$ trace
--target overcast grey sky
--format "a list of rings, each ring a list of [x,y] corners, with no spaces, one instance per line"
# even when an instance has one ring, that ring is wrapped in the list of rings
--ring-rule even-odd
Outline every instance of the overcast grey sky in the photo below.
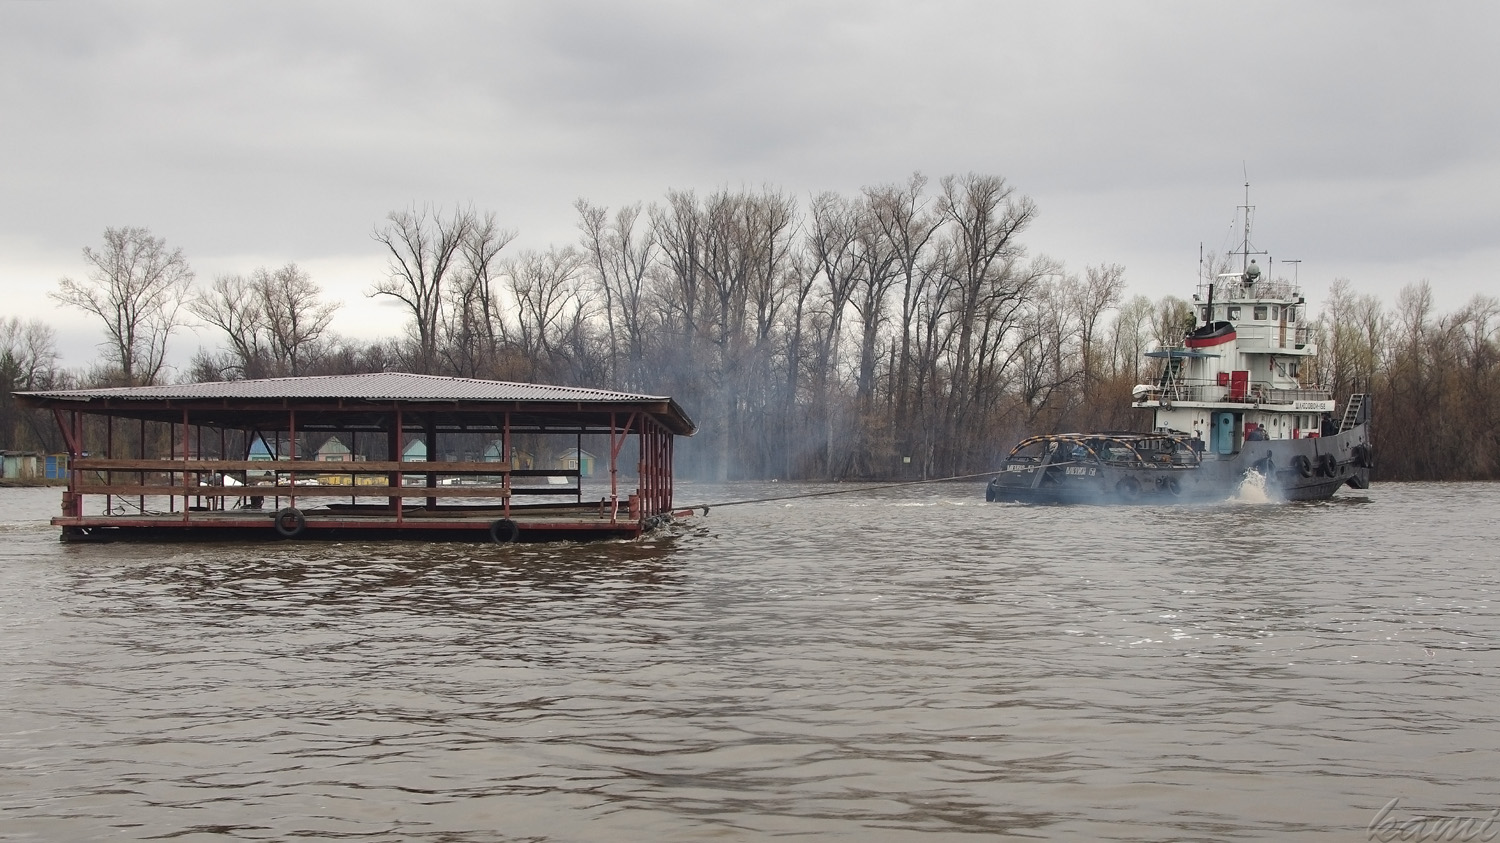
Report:
[[[199,279],[297,261],[345,308],[333,327],[361,338],[399,330],[400,312],[364,297],[385,263],[370,233],[388,212],[415,204],[471,204],[521,233],[512,250],[574,242],[576,198],[610,206],[659,199],[669,190],[776,186],[804,200],[812,193],[973,171],[1003,176],[1038,204],[1041,215],[1024,242],[1075,270],[1104,261],[1126,265],[1127,293],[1191,294],[1200,246],[1218,252],[1238,242],[1232,224],[1247,170],[1257,211],[1255,243],[1278,261],[1294,260],[1310,298],[1342,276],[1392,302],[1403,284],[1429,279],[1444,311],[1479,293],[1500,294],[1492,268],[1500,264],[1500,49],[1500,3],[1350,2],[590,2],[60,2],[0,0],[0,311],[45,318],[58,328],[66,366],[88,364],[101,331],[45,297],[61,276],[84,277],[81,247],[98,245],[106,226],[142,225],[184,250]],[[174,358],[219,341],[207,332],[178,337]]]

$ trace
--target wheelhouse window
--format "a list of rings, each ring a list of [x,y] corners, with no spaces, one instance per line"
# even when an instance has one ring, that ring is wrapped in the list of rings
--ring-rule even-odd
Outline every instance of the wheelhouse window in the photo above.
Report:
[[[1238,306],[1229,306],[1227,309],[1227,318],[1230,320],[1239,320],[1241,313],[1241,308]]]
[[[1263,321],[1267,319],[1267,306],[1263,305],[1258,305],[1253,307],[1253,319],[1259,321]]]

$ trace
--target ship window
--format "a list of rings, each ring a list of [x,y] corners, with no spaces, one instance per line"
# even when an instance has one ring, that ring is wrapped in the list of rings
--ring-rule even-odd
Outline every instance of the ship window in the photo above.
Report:
[[[1299,377],[1299,365],[1296,361],[1289,364],[1289,374],[1293,377]]]
[[[1278,320],[1280,317],[1280,306],[1276,305],[1271,305],[1271,311],[1270,316],[1271,320]]]
[[[1296,322],[1296,308],[1290,306],[1286,308],[1286,322]]]
[[[1253,310],[1253,319],[1261,321],[1267,319],[1267,307],[1264,305],[1256,305]]]
[[[1227,318],[1230,320],[1236,320],[1240,318],[1240,307],[1236,306],[1231,306],[1227,308]]]
[[[1212,321],[1211,316],[1210,309],[1206,306],[1201,309],[1202,318],[1205,323]]]

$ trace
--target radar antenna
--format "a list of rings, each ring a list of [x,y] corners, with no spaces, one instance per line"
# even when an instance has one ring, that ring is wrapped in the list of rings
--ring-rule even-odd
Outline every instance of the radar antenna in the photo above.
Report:
[[[1289,263],[1293,265],[1294,276],[1293,283],[1294,287],[1298,287],[1300,282],[1299,274],[1301,259],[1288,259],[1283,261],[1283,263]]]
[[[1239,252],[1242,258],[1242,279],[1253,282],[1259,275],[1259,267],[1255,267],[1255,272],[1251,273],[1252,260],[1250,255],[1267,255],[1266,251],[1254,249],[1251,242],[1252,221],[1255,209],[1254,205],[1250,204],[1250,183],[1247,178],[1245,185],[1245,204],[1239,207],[1244,213],[1243,239]]]

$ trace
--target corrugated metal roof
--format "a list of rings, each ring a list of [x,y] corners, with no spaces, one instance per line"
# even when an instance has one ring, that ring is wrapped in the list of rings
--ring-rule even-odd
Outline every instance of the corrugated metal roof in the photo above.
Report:
[[[473,413],[503,408],[507,414],[519,413],[516,424],[546,427],[577,425],[593,428],[602,423],[612,424],[615,411],[645,411],[676,435],[691,435],[697,427],[671,397],[542,384],[508,382],[400,373],[372,373],[356,375],[299,377],[140,387],[22,392],[14,393],[24,405],[147,420],[172,421],[190,407],[198,422],[228,427],[271,423],[265,416],[299,409],[308,414],[298,417],[301,429],[378,429],[386,424],[368,417],[394,405],[435,405],[424,409],[446,416],[435,422],[466,429],[473,424]]]
[[[565,386],[495,381],[389,372],[351,375],[279,378],[155,386],[24,392],[16,394],[45,399],[78,400],[101,398],[153,400],[250,399],[329,399],[421,401],[592,402],[608,403],[671,400],[665,396],[651,396]]]

